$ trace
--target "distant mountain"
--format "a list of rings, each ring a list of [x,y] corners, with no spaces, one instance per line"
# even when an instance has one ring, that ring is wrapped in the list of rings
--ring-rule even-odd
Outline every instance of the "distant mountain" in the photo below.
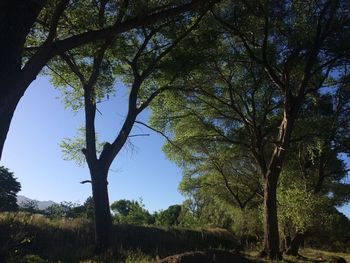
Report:
[[[50,206],[57,203],[50,201],[40,201],[32,199],[29,198],[24,196],[18,195],[17,198],[17,204],[21,207],[23,207],[23,203],[24,204],[28,202],[33,202],[37,203],[38,209],[40,210],[44,210]]]

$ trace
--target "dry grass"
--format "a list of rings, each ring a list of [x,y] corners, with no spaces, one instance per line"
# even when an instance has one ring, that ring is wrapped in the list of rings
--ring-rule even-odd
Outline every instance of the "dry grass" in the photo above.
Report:
[[[298,263],[322,263],[322,262],[326,263],[333,262],[334,259],[340,257],[344,258],[348,263],[350,263],[350,254],[342,253],[329,252],[327,251],[319,250],[308,248],[304,249],[300,249],[300,256],[294,257],[296,256],[291,256],[285,255],[283,256],[283,260],[279,261],[273,261],[265,259],[260,259],[258,256],[259,253],[255,251],[253,252],[246,253],[245,256],[251,260],[257,262],[267,263],[272,262]]]
[[[79,262],[86,263],[109,262],[144,263],[155,262],[155,259],[188,251],[205,250],[215,248],[230,250],[237,245],[235,239],[228,231],[220,229],[199,229],[195,230],[180,228],[166,228],[125,225],[116,225],[114,229],[115,233],[114,250],[98,257],[93,255],[93,230],[91,222],[82,219],[66,220],[51,220],[39,215],[34,215],[26,213],[0,213],[0,262],[4,262],[4,256],[7,262],[30,262],[34,263],[57,262]],[[329,252],[311,249],[302,249],[299,257],[285,256],[281,262],[291,263],[330,262],[336,257],[342,257],[350,263],[350,254]],[[272,262],[258,258],[257,252],[245,253],[245,257],[252,262]]]
[[[203,229],[195,230],[180,228],[165,228],[127,225],[114,225],[114,232],[113,249],[104,255],[96,258],[93,253],[94,249],[93,241],[94,239],[93,228],[91,222],[79,219],[69,220],[51,220],[42,216],[25,213],[0,213],[0,262],[7,260],[6,262],[18,262],[27,255],[30,259],[24,262],[47,262],[47,260],[51,262],[93,262],[152,262],[157,256],[162,257],[187,251],[196,250],[203,250],[213,248],[226,248],[231,249],[235,247],[237,243],[233,236],[228,231],[217,229],[207,230]],[[40,258],[46,260],[40,261]]]
[[[339,253],[324,251],[307,248],[301,250],[300,254],[304,257],[313,261],[311,262],[324,262],[331,261],[332,258],[337,257],[341,257],[345,259],[348,263],[350,263],[350,254],[343,253]]]

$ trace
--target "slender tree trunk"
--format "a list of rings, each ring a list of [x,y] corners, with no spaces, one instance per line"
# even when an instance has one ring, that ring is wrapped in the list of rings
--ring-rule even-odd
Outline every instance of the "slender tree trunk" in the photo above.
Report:
[[[277,182],[275,178],[272,174],[268,174],[265,178],[264,187],[264,250],[268,255],[272,259],[280,259],[279,242],[279,235],[278,226],[276,194]]]
[[[291,241],[291,237],[288,235],[287,234],[284,238],[284,246],[283,251],[285,251],[290,247]]]
[[[95,170],[92,175],[92,190],[94,205],[94,219],[95,231],[95,252],[100,253],[104,251],[109,248],[111,244],[112,232],[112,223],[109,205],[108,189],[107,176],[107,172]]]
[[[299,251],[300,246],[303,244],[304,238],[304,234],[302,233],[297,233],[296,235],[290,243],[290,246],[287,248],[286,253],[288,255],[290,255],[297,256]]]

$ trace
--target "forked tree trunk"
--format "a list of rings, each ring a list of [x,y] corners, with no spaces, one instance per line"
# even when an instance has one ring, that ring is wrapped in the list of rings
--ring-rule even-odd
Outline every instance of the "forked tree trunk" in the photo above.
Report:
[[[302,233],[297,233],[296,235],[290,243],[290,245],[291,246],[287,247],[286,254],[289,255],[297,256],[299,253],[299,249],[302,244],[303,244],[304,238],[304,234]]]
[[[287,234],[284,238],[284,242],[283,251],[288,251],[286,250],[290,247],[291,241],[291,237],[288,235]]]
[[[100,253],[106,250],[110,247],[111,243],[112,233],[112,222],[109,205],[108,189],[107,176],[107,172],[99,171],[95,171],[92,175],[92,192],[94,204],[94,210],[95,242],[95,252]]]
[[[265,177],[264,186],[264,250],[271,259],[280,259],[279,242],[278,220],[277,215],[277,208],[276,195],[277,181],[270,173]]]
[[[299,103],[294,102],[293,107],[290,105],[291,99],[286,98],[284,116],[279,129],[278,141],[280,142],[279,146],[275,148],[268,166],[263,175],[264,183],[264,252],[268,255],[270,259],[281,259],[282,256],[279,250],[279,236],[277,210],[277,195],[276,197],[278,179],[280,175],[282,168],[286,152],[288,150],[292,131],[296,117]]]

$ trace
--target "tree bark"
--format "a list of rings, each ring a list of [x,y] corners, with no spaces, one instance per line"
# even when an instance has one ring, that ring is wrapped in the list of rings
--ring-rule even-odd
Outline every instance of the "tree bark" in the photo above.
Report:
[[[287,255],[291,255],[296,256],[299,254],[299,249],[302,244],[304,240],[304,234],[302,233],[297,233],[296,235],[290,243],[290,245],[287,249],[286,252]]]
[[[0,123],[1,127],[0,130],[0,161],[1,159],[2,153],[5,142],[9,129],[13,115],[19,101],[19,97],[18,99],[14,98],[10,98],[10,96],[6,96],[1,98],[0,99]]]
[[[264,188],[264,251],[268,254],[271,259],[281,259],[282,257],[279,248],[279,237],[277,211],[277,198],[276,194],[278,181],[282,168],[286,152],[289,148],[290,140],[297,114],[298,109],[301,104],[300,101],[295,101],[290,94],[285,96],[284,116],[280,126],[278,138],[279,144],[275,148],[272,154],[268,168],[263,170]]]
[[[277,181],[272,174],[268,174],[265,178],[264,187],[264,250],[271,259],[280,259],[279,242],[279,236],[278,225],[276,197]]]
[[[96,169],[91,173],[92,179],[92,192],[94,204],[94,210],[95,242],[95,252],[100,253],[104,251],[109,248],[111,244],[112,234],[112,222],[109,205],[108,189],[107,176],[107,171],[100,170]]]
[[[291,241],[291,237],[288,235],[284,237],[284,246],[283,251],[285,251],[290,247]]]
[[[0,160],[7,135],[13,115],[18,103],[24,92],[17,83],[21,71],[22,61],[22,54],[23,48],[26,38],[38,15],[43,6],[44,1],[38,0],[6,0],[0,1],[0,56],[0,112]]]

